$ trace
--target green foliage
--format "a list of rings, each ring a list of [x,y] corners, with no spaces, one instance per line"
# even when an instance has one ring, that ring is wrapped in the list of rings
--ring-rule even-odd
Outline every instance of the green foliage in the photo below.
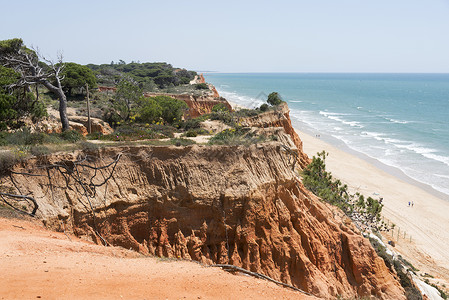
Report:
[[[380,243],[375,239],[370,237],[369,240],[371,244],[375,250],[379,257],[381,257],[384,261],[387,267],[393,270],[394,266],[393,257],[390,255],[386,253],[386,248]]]
[[[68,142],[73,143],[83,139],[84,138],[79,132],[72,130],[65,131],[61,133],[56,133],[48,134],[41,132],[36,132],[32,133],[29,129],[25,127],[12,133],[0,132],[0,146],[15,145],[22,146],[26,146],[48,144],[59,144]]]
[[[66,130],[59,134],[62,139],[68,142],[74,143],[83,139],[84,139],[83,135],[77,131],[73,130]]]
[[[64,77],[61,83],[65,92],[67,92],[69,96],[72,95],[72,90],[76,88],[83,88],[87,83],[90,88],[94,88],[97,86],[95,74],[91,69],[86,66],[71,62],[67,63],[64,63],[64,68],[62,74]]]
[[[268,104],[265,104],[265,103],[261,105],[259,109],[260,109],[260,111],[264,112],[268,110],[269,108]]]
[[[126,75],[130,77],[138,83],[140,87],[148,91],[154,91],[156,86],[159,88],[164,88],[170,86],[177,86],[181,84],[188,84],[193,79],[197,72],[174,68],[170,64],[164,63],[136,63],[134,62],[127,64],[122,60],[119,64],[111,63],[113,64],[93,65],[94,64],[86,65],[97,73],[97,78],[99,83],[105,85],[115,85],[121,76]]]
[[[192,140],[188,139],[178,138],[174,138],[169,141],[174,145],[179,146],[186,146],[194,144],[196,144],[196,142]]]
[[[162,108],[157,101],[153,98],[144,98],[141,102],[141,108],[138,110],[139,114],[138,120],[144,123],[152,123],[159,122],[159,121],[162,117]]]
[[[222,122],[231,126],[235,125],[234,117],[233,114],[227,111],[218,111],[216,112],[212,112],[209,116],[211,120],[217,120],[222,121]]]
[[[281,104],[283,102],[278,92],[273,92],[268,95],[267,103],[273,106],[275,106]]]
[[[339,207],[344,212],[360,226],[366,229],[373,229],[379,231],[387,229],[385,225],[381,220],[381,213],[383,205],[379,201],[369,197],[366,200],[363,195],[358,194],[352,195],[349,194],[347,185],[343,185],[340,180],[335,180],[330,172],[326,171],[325,159],[328,154],[324,151],[318,154],[318,157],[313,157],[312,162],[302,171],[303,179],[303,184],[316,195],[325,201]]]
[[[0,65],[0,130],[4,130],[8,127],[15,127],[14,124],[17,124],[17,120],[21,117],[28,115],[32,117],[34,121],[43,117],[47,116],[46,108],[44,104],[35,100],[33,93],[24,92],[23,89],[18,90],[8,88],[9,86],[17,82],[20,78],[20,74],[9,68],[4,67]]]
[[[136,106],[143,97],[143,92],[133,80],[123,78],[119,83],[114,97],[113,107],[122,120],[127,121],[129,120],[132,108]]]
[[[180,122],[184,113],[184,111],[188,108],[186,102],[166,96],[155,96],[157,97],[152,97],[162,109],[161,114],[162,119],[166,122],[172,124],[175,122]]]
[[[198,132],[196,130],[192,129],[191,129],[189,130],[185,133],[186,138],[187,137],[194,137],[198,136]]]
[[[202,118],[195,118],[193,119],[189,119],[181,123],[180,122],[180,127],[185,130],[196,129],[201,127]]]
[[[46,155],[50,153],[50,149],[47,147],[43,145],[35,145],[30,148],[30,153],[35,156],[37,156]]]
[[[6,152],[0,152],[0,175],[6,172],[13,166],[18,162],[18,160],[14,153],[12,151],[8,151]]]
[[[211,111],[214,112],[229,112],[228,106],[227,108],[223,103],[219,103],[219,104],[214,105]]]
[[[261,111],[260,111],[256,109],[239,109],[234,112],[233,115],[237,117],[243,117],[243,118],[256,116],[256,115],[260,114]]]
[[[205,83],[198,83],[200,84],[195,84],[195,89],[200,90],[204,90],[209,89],[209,86]]]
[[[235,128],[230,128],[222,131],[214,136],[209,140],[209,144],[228,145],[248,145],[265,141],[267,137],[260,135],[258,136],[253,133],[249,127],[236,126]]]

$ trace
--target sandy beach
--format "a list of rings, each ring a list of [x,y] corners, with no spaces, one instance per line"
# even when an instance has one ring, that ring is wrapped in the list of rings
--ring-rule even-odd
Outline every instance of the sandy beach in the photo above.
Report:
[[[383,236],[389,240],[393,239],[396,243],[395,249],[418,269],[420,274],[427,272],[442,281],[449,282],[449,202],[415,185],[387,172],[359,157],[348,153],[324,141],[319,137],[314,137],[299,130],[295,129],[303,142],[303,149],[310,157],[323,150],[329,153],[326,162],[327,169],[336,177],[346,184],[354,191],[358,191],[366,196],[370,196],[374,198],[383,197],[384,208],[383,213],[385,220],[397,225],[392,235],[391,231]],[[413,207],[408,205],[409,201],[414,203]]]

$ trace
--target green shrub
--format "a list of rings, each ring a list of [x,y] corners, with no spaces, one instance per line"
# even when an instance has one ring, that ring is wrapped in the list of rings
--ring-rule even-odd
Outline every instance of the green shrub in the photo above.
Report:
[[[261,112],[260,111],[253,109],[241,109],[234,112],[234,115],[238,117],[252,117],[257,115]]]
[[[180,127],[186,130],[195,129],[200,128],[202,120],[198,118],[193,118],[195,119],[190,119],[185,121],[180,124]]]
[[[160,124],[153,124],[149,126],[154,132],[169,138],[173,138],[174,136],[174,132],[176,132],[176,130],[173,126]]]
[[[260,109],[260,111],[264,112],[268,110],[269,108],[268,104],[265,104],[265,103],[261,105],[259,109]]]
[[[200,83],[195,85],[195,89],[200,90],[204,90],[209,89],[209,86],[205,83]]]
[[[278,92],[273,92],[268,95],[267,103],[273,106],[276,106],[282,103],[283,102]]]
[[[266,137],[264,136],[255,136],[251,131],[250,127],[243,127],[237,126],[237,127],[224,130],[214,136],[209,140],[209,144],[228,145],[247,145],[265,141]]]
[[[325,158],[328,154],[324,151],[318,154],[318,158],[314,156],[311,163],[302,171],[303,183],[308,189],[323,200],[340,208],[348,216],[361,226],[370,228],[379,231],[385,229],[385,224],[381,220],[381,211],[383,206],[379,201],[369,197],[365,200],[364,196],[357,193],[354,196],[349,194],[347,185],[343,185],[340,180],[335,180],[330,172],[326,172]]]
[[[7,134],[5,138],[7,144],[16,145],[31,145],[42,144],[44,141],[46,133],[30,133],[32,132],[28,128],[24,128],[22,129],[17,131],[13,133]]]
[[[186,146],[194,144],[196,144],[196,142],[192,140],[188,139],[178,138],[174,138],[169,141],[174,145],[179,146]]]
[[[197,131],[190,129],[192,130],[187,131],[185,135],[187,136],[185,137],[196,137],[198,135]]]
[[[67,130],[60,133],[60,136],[63,140],[74,143],[83,139],[84,139],[83,135],[77,131],[75,130]]]
[[[3,174],[12,167],[12,166],[18,162],[18,160],[14,153],[10,151],[3,151],[5,152],[0,152],[0,174]]]
[[[138,120],[144,123],[150,123],[157,122],[161,119],[162,115],[162,108],[157,101],[156,101],[152,98],[146,98],[141,101],[141,107],[138,111],[139,116]]]
[[[50,153],[50,149],[47,147],[43,145],[35,145],[30,148],[30,153],[35,156],[37,156],[46,155]]]
[[[234,118],[232,113],[225,111],[220,111],[216,112],[212,112],[210,115],[210,119],[213,120],[217,120],[221,121],[226,124],[233,126],[235,122],[234,123]]]
[[[152,97],[162,109],[161,116],[164,121],[172,124],[175,122],[180,122],[184,113],[184,111],[188,108],[186,102],[166,96],[155,96],[157,97]]]
[[[229,112],[228,106],[227,108],[223,103],[219,103],[219,104],[214,105],[211,111],[214,112]]]
[[[81,141],[80,143],[81,149],[83,149],[85,151],[94,151],[98,149],[100,145],[96,144],[86,141]]]

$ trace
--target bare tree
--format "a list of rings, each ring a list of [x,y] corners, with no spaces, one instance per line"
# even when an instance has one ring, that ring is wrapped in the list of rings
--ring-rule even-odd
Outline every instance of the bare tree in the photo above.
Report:
[[[11,68],[20,74],[20,79],[15,83],[10,86],[10,88],[28,88],[33,85],[41,84],[58,97],[59,101],[59,111],[63,132],[69,128],[69,122],[67,116],[67,99],[62,87],[61,82],[63,79],[62,72],[64,67],[62,54],[58,55],[58,59],[57,63],[47,59],[39,54],[39,50],[31,50],[25,47],[21,39],[7,40],[0,44],[0,63],[5,67]],[[39,58],[45,61],[48,65],[41,63]]]

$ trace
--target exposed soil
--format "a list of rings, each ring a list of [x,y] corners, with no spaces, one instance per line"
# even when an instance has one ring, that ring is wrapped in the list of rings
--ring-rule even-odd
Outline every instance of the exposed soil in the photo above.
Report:
[[[8,213],[5,219],[5,210],[1,208],[0,219],[0,299],[160,299],[316,299],[262,280],[242,275],[233,275],[217,268],[205,267],[197,263],[187,261],[162,259],[143,256],[135,252],[121,248],[100,246],[81,240],[75,236],[46,230],[39,221],[16,219],[14,214]]]

